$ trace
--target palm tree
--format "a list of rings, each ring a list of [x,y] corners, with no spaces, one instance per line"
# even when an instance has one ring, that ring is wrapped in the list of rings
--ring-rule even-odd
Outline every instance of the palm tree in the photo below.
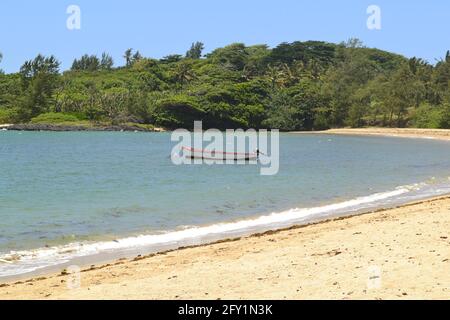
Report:
[[[282,73],[281,85],[284,86],[290,85],[294,83],[298,80],[296,75],[288,64],[284,63],[281,65]]]
[[[269,65],[267,69],[266,75],[270,81],[272,85],[272,90],[275,90],[277,86],[278,87],[284,87],[289,77],[290,69],[282,65],[283,66],[275,66]]]
[[[186,84],[193,80],[195,77],[191,64],[185,61],[181,61],[178,65],[175,71],[175,78],[176,82],[180,83],[181,90],[183,90],[184,84]]]
[[[109,70],[113,67],[114,63],[113,59],[110,55],[105,52],[101,54],[103,55],[102,56],[100,64],[102,69]]]
[[[130,48],[126,50],[123,57],[125,58],[126,62],[126,66],[129,67],[131,66],[132,62],[132,54],[133,50],[134,49]]]

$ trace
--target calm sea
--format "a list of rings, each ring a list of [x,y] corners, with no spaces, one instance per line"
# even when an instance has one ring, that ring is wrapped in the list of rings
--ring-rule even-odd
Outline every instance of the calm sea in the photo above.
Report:
[[[444,141],[375,137],[283,134],[280,141],[280,172],[274,176],[260,176],[259,166],[214,165],[174,166],[170,158],[172,146],[169,133],[132,133],[74,132],[66,133],[1,131],[0,137],[0,278],[82,261],[88,261],[87,257],[142,253],[148,252],[300,223],[407,202],[412,200],[450,192],[450,143]]]

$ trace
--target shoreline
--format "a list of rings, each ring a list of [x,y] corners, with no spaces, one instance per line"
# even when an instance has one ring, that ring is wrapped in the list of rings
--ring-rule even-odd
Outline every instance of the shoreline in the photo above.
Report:
[[[389,209],[381,209],[371,212],[349,215],[312,223],[258,233],[243,237],[231,238],[194,246],[188,246],[128,259],[118,259],[114,262],[87,267],[81,271],[81,287],[77,289],[68,289],[64,284],[71,280],[71,275],[63,271],[19,281],[0,284],[0,299],[99,299],[189,299],[302,299],[317,298],[337,299],[350,298],[363,299],[450,298],[450,275],[447,271],[450,266],[450,237],[448,233],[450,229],[450,194],[410,203]],[[409,241],[396,243],[394,238],[403,235],[385,226],[378,226],[387,220],[398,228],[411,223],[416,227],[406,233],[408,239],[424,235],[422,229],[436,233],[438,224],[441,233],[427,236],[436,238],[435,244],[442,247],[438,254],[441,264],[433,271],[436,261],[422,257],[417,264],[424,270],[428,270],[426,277],[435,281],[434,287],[438,286],[440,290],[432,290],[428,287],[419,287],[413,286],[418,277],[411,278],[411,283],[403,283],[401,288],[389,288],[388,292],[380,293],[379,289],[369,290],[364,282],[359,281],[358,295],[355,290],[349,295],[342,296],[336,291],[325,292],[321,290],[309,293],[304,289],[290,294],[280,287],[281,291],[268,295],[261,295],[255,291],[264,279],[271,279],[270,283],[278,283],[280,277],[272,278],[271,274],[281,271],[292,275],[280,282],[288,286],[294,276],[300,281],[315,275],[291,267],[317,260],[344,256],[348,251],[341,248],[349,244],[345,242],[338,244],[323,240],[333,238],[326,231],[341,235],[346,230],[350,230],[345,236],[352,238],[364,234],[374,241],[365,243],[351,241],[352,245],[360,247],[364,252],[355,252],[360,264],[369,266],[380,254],[376,247],[392,247],[386,244],[386,235],[393,241],[403,259],[396,267],[408,264],[412,257],[406,257],[406,252],[402,252],[402,248],[415,249],[408,247]],[[231,291],[223,290],[219,274],[225,271],[232,281],[233,273],[227,272],[227,266],[244,274],[249,274],[250,285],[245,283]],[[310,253],[312,248],[308,248],[308,239],[319,243],[324,252],[307,255],[306,259],[281,270],[274,256],[280,254],[288,260],[296,258],[298,254],[303,255],[301,248]],[[243,269],[242,264],[252,264],[253,254],[264,252],[269,243],[272,248],[270,254],[259,255],[259,259],[271,270],[260,275],[256,267]],[[335,278],[342,278],[341,272],[350,277],[352,271],[347,269],[339,270],[325,263],[327,285]],[[390,248],[384,252],[385,262],[393,259]],[[171,281],[182,277],[186,283],[180,283],[174,287],[170,285]],[[444,218],[440,220],[433,216],[419,214],[428,211]],[[214,296],[201,294],[198,290],[217,292]],[[435,253],[438,251],[423,247],[422,253]],[[434,272],[446,274],[447,278],[436,278],[434,273]],[[322,267],[316,267],[319,263],[315,262],[311,267],[320,273]],[[204,261],[200,264],[190,260],[192,256]],[[143,289],[151,284],[153,291],[141,290],[140,282]],[[127,289],[129,281],[135,282],[132,290]],[[197,288],[191,284],[208,282]],[[370,233],[372,229],[377,234],[382,233],[383,238]],[[408,292],[397,293],[405,287],[409,287]],[[160,278],[174,273],[183,274],[170,276],[164,279]],[[361,228],[368,232],[353,232]],[[366,269],[364,280],[369,282]],[[218,255],[225,259],[227,264],[221,259],[217,260]],[[368,253],[373,259],[364,259]],[[163,273],[154,272],[154,266]],[[197,277],[197,272],[203,273],[202,277]],[[337,289],[334,283],[329,289]],[[259,274],[255,281],[253,273]],[[228,252],[224,255],[218,253],[223,251]],[[353,283],[351,277],[345,279]],[[171,290],[165,291],[169,285]],[[316,245],[313,251],[318,251]],[[358,269],[365,269],[362,265]]]
[[[340,202],[327,202],[311,207],[299,207],[264,215],[258,215],[247,217],[241,219],[194,226],[186,229],[175,229],[160,233],[141,234],[91,242],[79,242],[63,244],[59,246],[44,247],[20,251],[0,256],[0,263],[11,264],[12,268],[1,268],[0,272],[7,274],[0,277],[0,283],[17,281],[58,272],[69,266],[87,266],[110,263],[120,259],[127,259],[142,255],[146,255],[175,250],[189,246],[206,245],[220,241],[251,236],[257,234],[288,229],[292,227],[300,227],[333,220],[345,217],[360,215],[398,207],[404,205],[450,194],[450,188],[446,185],[438,192],[429,193],[425,190],[415,194],[409,188],[413,185],[397,186],[394,190],[375,193],[344,200]],[[14,264],[18,257],[26,263]],[[33,262],[34,257],[45,256],[43,261],[38,259]],[[14,268],[19,268],[20,273],[14,273]],[[394,198],[407,194],[407,198]]]
[[[408,138],[427,139],[450,140],[450,129],[436,129],[414,128],[397,128],[375,127],[369,127],[367,128],[342,128],[313,131],[289,131],[284,133],[291,134],[299,134],[312,135],[317,134],[367,136],[378,136]],[[117,132],[123,131],[154,132],[164,132],[171,131],[164,128],[149,128],[138,125],[140,124],[110,125],[94,125],[90,126],[72,125],[50,124],[0,124],[0,130],[17,131],[37,131],[60,132],[77,132],[81,131],[92,132],[106,131]]]
[[[387,209],[380,209],[284,228],[192,246],[187,246],[131,258],[116,259],[109,263],[99,262],[82,270],[82,288],[69,291],[65,285],[71,277],[63,271],[43,273],[38,276],[18,277],[19,281],[0,282],[0,299],[97,299],[101,297],[107,299],[206,299],[214,298],[227,299],[294,299],[324,298],[331,299],[390,298],[394,299],[417,298],[421,299],[450,298],[450,275],[442,271],[441,262],[448,271],[450,267],[450,244],[448,232],[450,228],[450,194],[417,201]],[[384,291],[370,290],[360,280],[356,289],[349,268],[334,269],[324,261],[324,269],[320,263],[323,257],[341,257],[348,252],[340,248],[321,253],[309,253],[319,249],[309,247],[304,238],[305,234],[320,243],[320,247],[327,247],[336,240],[346,243],[346,238],[353,247],[359,247],[354,258],[359,254],[368,266],[379,257],[372,254],[371,250],[385,256],[388,260],[397,259],[395,268],[386,272],[395,273],[402,279],[402,268],[410,267],[411,257],[418,260],[421,271],[414,277],[400,284],[409,288],[400,294],[394,291],[396,280],[392,279],[392,285]],[[450,130],[386,129],[337,129],[306,134],[370,135],[450,140]],[[423,245],[419,253],[412,248],[411,256],[407,257],[401,247],[409,249],[415,235],[424,235],[424,228],[431,238],[438,224],[441,233],[428,248]],[[328,292],[310,287],[306,290],[303,286],[295,292],[285,292],[284,288],[290,288],[292,278],[312,284],[314,272],[325,273],[322,285],[328,287]],[[371,228],[379,235],[371,238],[369,242],[354,241],[353,236],[366,233],[359,231],[339,237],[344,229],[362,227],[370,238]],[[306,249],[305,261],[299,261],[293,265],[278,265],[279,251],[285,251],[285,245],[291,249],[280,257],[297,259],[300,250]],[[270,254],[259,254],[259,261],[268,268],[260,275],[256,266],[252,264],[252,253],[263,253],[268,244],[273,248]],[[249,279],[251,284],[230,288],[233,281],[224,283],[216,276],[221,273],[228,274],[231,280],[237,277],[242,283]],[[394,227],[402,229],[405,224],[411,225],[405,230],[408,236],[403,242],[394,241],[396,236]],[[224,250],[230,253],[222,257],[235,273],[230,273],[217,259],[217,254]],[[440,261],[426,258],[427,254],[436,253],[434,246],[438,244]],[[427,279],[422,287],[414,286],[414,281],[424,273]],[[290,273],[289,279],[278,280],[281,276],[273,277],[280,269]],[[282,284],[277,292],[271,293],[266,278],[272,284]],[[380,222],[386,220],[400,224],[375,226],[371,222]],[[201,266],[190,261],[192,254],[204,262]],[[262,283],[265,288],[265,295],[254,294]],[[301,264],[308,266],[307,272],[291,268]],[[183,281],[172,287],[171,281],[183,277]],[[378,246],[380,241],[384,244],[390,240],[389,249]],[[347,261],[339,261],[346,266],[352,263],[352,257],[348,257]],[[175,272],[183,274],[164,278],[160,277]],[[358,277],[367,282],[367,271]],[[329,282],[335,277],[340,279],[330,287]],[[440,216],[430,220],[429,212]],[[338,293],[348,285],[351,291]],[[334,239],[321,229],[337,235]],[[399,249],[394,257],[390,251],[394,248]],[[361,261],[356,270],[365,269]],[[345,280],[340,278],[339,273],[346,274]],[[130,280],[135,285],[126,289]],[[199,290],[209,291],[205,297]],[[245,268],[241,265],[250,264],[251,268]],[[198,278],[198,273],[203,274],[203,279]],[[246,278],[236,273],[247,274]],[[274,267],[268,266],[273,261]],[[166,286],[171,288],[167,293]]]
[[[81,125],[74,125],[66,124],[68,125],[56,124],[5,124],[0,126],[0,130],[3,129],[9,131],[27,131],[31,132],[35,131],[56,132],[162,132],[166,131],[162,128],[151,128],[139,125],[140,124],[131,124],[109,125],[97,125],[93,124],[89,126]]]

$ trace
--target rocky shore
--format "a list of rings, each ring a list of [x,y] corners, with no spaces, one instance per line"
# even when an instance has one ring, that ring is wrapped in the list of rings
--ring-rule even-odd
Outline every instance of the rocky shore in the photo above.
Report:
[[[107,126],[103,125],[81,126],[70,125],[66,125],[40,124],[13,124],[3,128],[8,130],[17,131],[48,131],[57,132],[80,131],[115,131],[148,132],[158,132],[163,130],[156,128],[147,128],[136,125],[109,125]]]

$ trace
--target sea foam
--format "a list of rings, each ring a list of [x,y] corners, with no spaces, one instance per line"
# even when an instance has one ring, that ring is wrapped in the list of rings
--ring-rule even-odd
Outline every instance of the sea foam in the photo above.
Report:
[[[393,190],[356,198],[351,200],[310,208],[297,208],[249,219],[244,219],[239,221],[219,223],[207,226],[185,227],[180,227],[180,230],[170,231],[159,234],[143,235],[116,240],[91,243],[73,243],[61,246],[24,251],[13,251],[9,253],[0,255],[0,278],[23,274],[46,268],[64,265],[77,258],[110,254],[116,256],[122,252],[137,252],[142,249],[141,254],[155,252],[165,249],[172,249],[187,245],[205,243],[220,239],[224,239],[229,237],[282,228],[298,224],[305,224],[313,221],[317,221],[376,208],[386,207],[441,194],[450,193],[450,188],[448,184],[440,185],[425,183],[416,184],[398,187]]]

